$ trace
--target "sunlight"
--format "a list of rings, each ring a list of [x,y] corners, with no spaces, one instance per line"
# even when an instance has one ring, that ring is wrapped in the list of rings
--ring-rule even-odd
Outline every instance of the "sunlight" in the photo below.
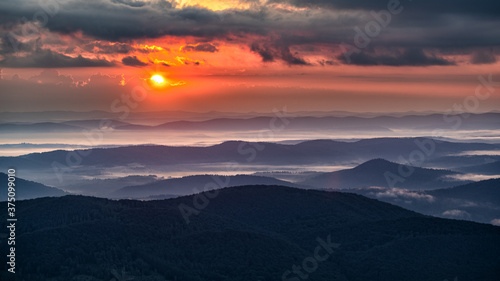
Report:
[[[150,78],[155,84],[160,85],[161,85],[165,83],[165,79],[160,75],[154,75]]]

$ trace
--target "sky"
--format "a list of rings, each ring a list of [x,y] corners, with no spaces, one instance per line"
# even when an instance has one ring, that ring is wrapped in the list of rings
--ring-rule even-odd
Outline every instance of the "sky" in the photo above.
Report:
[[[474,98],[481,77],[500,82],[500,1],[433,0],[361,0],[357,1],[341,0],[184,0],[176,1],[100,0],[74,1],[0,0],[0,111],[99,110],[113,111],[124,105],[135,111],[180,110],[198,112],[219,111],[242,112],[269,112],[286,107],[290,111],[324,111],[337,110],[361,112],[450,111],[471,103],[474,111],[483,112],[500,109],[499,88],[486,98]],[[149,79],[156,74],[162,76],[165,83],[158,84]]]

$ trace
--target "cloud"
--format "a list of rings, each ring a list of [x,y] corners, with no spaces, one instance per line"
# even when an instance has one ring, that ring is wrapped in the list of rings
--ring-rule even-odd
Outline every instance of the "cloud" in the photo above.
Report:
[[[455,63],[431,54],[432,55],[427,54],[421,49],[411,48],[395,54],[376,54],[360,51],[359,53],[345,54],[338,55],[338,59],[345,64],[351,64],[365,66],[387,65],[388,66],[420,66],[443,65],[454,65]]]
[[[492,64],[496,62],[497,61],[495,56],[493,52],[482,51],[478,50],[479,51],[475,51],[471,56],[471,63],[474,64]]]
[[[401,199],[403,200],[408,199],[423,200],[429,202],[434,202],[435,198],[431,195],[426,194],[424,193],[420,193],[403,189],[396,188],[388,189],[386,189],[382,190],[373,188],[369,190],[373,190],[377,193],[374,195],[378,198],[388,198]]]
[[[470,1],[466,0],[442,0],[438,1],[430,0],[421,0],[416,3],[408,3],[407,1],[387,0],[359,0],[355,1],[349,0],[310,0],[306,1],[300,0],[268,0],[267,4],[276,3],[284,3],[298,7],[320,7],[334,9],[359,10],[379,10],[387,8],[389,2],[398,3],[403,6],[407,6],[408,13],[420,13],[424,12],[428,14],[436,14],[447,13],[452,14],[475,15],[491,16],[500,15],[500,3],[487,0]]]
[[[492,219],[490,223],[497,226],[500,226],[500,219]]]
[[[55,15],[49,15],[46,25],[40,32],[74,37],[81,36],[103,42],[89,47],[93,53],[110,53],[129,54],[131,49],[126,42],[159,38],[164,36],[185,37],[198,42],[223,41],[250,46],[251,50],[262,58],[263,62],[281,61],[289,65],[308,65],[310,59],[301,52],[300,46],[322,46],[329,50],[326,57],[334,57],[338,55],[340,44],[344,42],[352,45],[356,27],[363,29],[367,23],[375,20],[371,12],[386,9],[388,0],[363,0],[359,1],[337,0],[296,0],[244,1],[253,5],[247,9],[228,9],[223,11],[225,17],[222,22],[219,12],[196,6],[182,6],[173,1],[107,0],[95,0],[83,2],[71,1],[57,2],[59,6]],[[478,2],[445,0],[441,1],[422,0],[410,2],[402,1],[404,8],[400,15],[392,15],[390,23],[381,30],[380,34],[371,40],[370,48],[375,51],[352,54],[353,64],[362,65],[422,66],[435,65],[451,65],[455,62],[432,54],[431,50],[437,50],[440,55],[452,50],[469,55],[480,49],[500,46],[500,29],[494,27],[500,26],[500,3],[482,0]],[[12,29],[18,38],[22,38],[22,18],[32,19],[34,14],[41,10],[38,0],[21,0],[17,1],[0,1],[0,34],[8,34]],[[209,43],[184,46],[185,51],[216,52],[218,47]],[[471,63],[493,63],[494,56],[485,54],[473,54]],[[329,61],[318,61],[318,55],[325,55],[324,50],[311,51],[315,64],[330,65]],[[408,50],[394,54],[382,51],[388,48]],[[2,39],[0,52],[12,52]],[[290,11],[281,6],[304,7]],[[34,43],[18,40],[29,45]],[[341,55],[338,60],[345,62]],[[112,45],[105,42],[117,43]]]
[[[54,69],[44,69],[40,74],[30,77],[29,80],[38,83],[48,84],[63,85],[72,85],[74,82],[72,77],[68,75],[60,75],[58,71]]]
[[[36,49],[37,47],[41,47],[41,42],[40,38],[37,38],[30,40],[21,41],[17,38],[8,34],[9,33],[5,33],[0,35],[0,54],[4,55],[8,54],[12,54],[18,52],[30,52]]]
[[[471,216],[468,212],[460,210],[453,209],[455,210],[448,210],[442,213],[442,216],[451,217],[456,218],[469,219]]]
[[[181,51],[196,52],[217,52],[219,51],[217,47],[209,43],[200,43],[202,44],[192,45],[186,45],[181,48],[183,50]]]
[[[142,1],[126,0],[111,0],[112,3],[121,4],[126,5],[132,7],[142,7],[146,5],[146,2]]]
[[[290,65],[310,65],[303,58],[299,57],[297,53],[292,54],[289,47],[285,46],[279,46],[273,45],[269,43],[265,43],[253,42],[250,47],[251,51],[258,54],[262,59],[263,62],[273,62],[277,60],[281,60]]]
[[[138,67],[149,65],[148,64],[141,61],[135,56],[127,56],[122,59],[122,62],[124,65]]]
[[[492,179],[500,178],[500,175],[486,175],[470,173],[466,173],[468,174],[454,174],[445,176],[445,178],[452,179],[450,180],[467,181],[480,181]]]
[[[137,49],[135,49],[135,48],[126,43],[118,43],[120,42],[115,43],[109,42],[96,41],[94,42],[88,43],[81,46],[80,48],[88,52],[102,54],[116,54],[114,53],[123,54],[127,54]]]
[[[94,59],[86,58],[80,55],[76,57],[72,57],[47,49],[39,49],[34,52],[24,57],[12,56],[7,56],[2,60],[0,62],[0,66],[14,68],[55,68],[78,67],[109,67],[115,64],[104,59]]]
[[[323,60],[325,59],[318,61],[318,64],[322,66],[327,66],[336,65],[338,64],[331,60]]]

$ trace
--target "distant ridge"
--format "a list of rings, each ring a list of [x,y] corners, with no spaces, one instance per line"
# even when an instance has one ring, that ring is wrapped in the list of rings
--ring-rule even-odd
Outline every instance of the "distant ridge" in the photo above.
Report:
[[[251,153],[252,145],[265,146],[265,153],[257,153],[251,163],[258,164],[282,164],[286,165],[295,164],[342,163],[346,161],[366,161],[376,158],[383,158],[392,161],[397,161],[400,156],[406,156],[418,148],[416,142],[430,142],[439,147],[431,156],[429,160],[440,157],[458,153],[468,150],[491,150],[500,149],[500,144],[464,143],[459,143],[421,138],[376,138],[350,142],[345,142],[328,140],[308,141],[292,145],[260,142],[256,143],[237,141],[228,141],[215,145],[204,147],[147,145],[110,148],[96,148],[84,151],[84,153],[91,152],[88,156],[82,158],[81,166],[96,165],[111,166],[135,163],[147,165],[171,165],[189,163],[224,163],[231,162],[246,163]],[[16,164],[25,167],[36,167],[42,169],[50,165],[55,161],[62,163],[66,162],[67,151],[54,151],[42,153],[36,153],[15,157],[0,157],[0,167]]]
[[[458,173],[446,170],[428,169],[403,165],[378,158],[363,163],[351,169],[337,171],[318,175],[300,182],[302,184],[327,189],[345,189],[365,187],[369,186],[390,187],[398,187],[417,190],[432,189],[454,186],[458,184],[470,182],[468,181],[454,181],[444,178]]]
[[[210,175],[194,175],[180,178],[168,179],[157,181],[142,185],[124,187],[110,194],[110,197],[117,198],[144,198],[166,194],[169,195],[188,195],[198,193],[208,187],[208,190],[229,187],[251,185],[278,185],[296,187],[299,185],[284,181],[269,177],[250,175],[236,175],[232,176]]]
[[[61,196],[68,195],[66,192],[57,188],[47,186],[36,182],[25,180],[21,178],[15,177],[15,196],[16,200],[29,199],[37,198],[42,197],[57,197]],[[0,201],[7,201],[7,194],[8,196],[7,188],[4,188],[2,193],[0,195]],[[8,179],[8,175],[0,172],[0,182],[4,182],[7,187]]]

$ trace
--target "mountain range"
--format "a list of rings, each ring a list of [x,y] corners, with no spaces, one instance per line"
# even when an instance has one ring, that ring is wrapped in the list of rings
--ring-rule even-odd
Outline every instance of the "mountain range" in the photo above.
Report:
[[[468,220],[485,223],[500,224],[500,178],[470,183],[449,188],[420,191],[415,191],[404,189],[395,188],[365,187],[341,191],[345,192],[349,192],[358,194],[393,204],[411,210],[425,214],[438,217]]]
[[[396,162],[401,162],[415,152],[422,154],[425,159],[422,165],[440,157],[457,154],[465,151],[486,150],[500,150],[500,144],[468,143],[460,143],[436,140],[427,138],[377,138],[348,142],[344,141],[322,140],[307,141],[292,145],[263,142],[228,141],[220,144],[204,147],[147,145],[110,148],[95,148],[75,151],[81,155],[86,155],[78,162],[78,166],[99,166],[103,167],[122,166],[130,164],[153,165],[167,165],[213,163],[230,163],[235,162],[242,165],[247,163],[273,165],[316,165],[331,164],[360,163],[376,158],[382,158]],[[35,153],[14,157],[0,157],[0,167],[7,167],[11,165],[17,165],[27,169],[36,168],[37,170],[49,168],[55,162],[66,164],[69,151],[57,150],[52,152]],[[455,157],[446,162],[451,165],[460,165]]]
[[[276,186],[244,186],[221,189],[218,193],[206,193],[166,200],[152,201],[111,200],[78,196],[69,196],[21,201],[17,203],[18,215],[23,221],[16,228],[16,236],[19,242],[16,246],[17,270],[16,277],[30,281],[47,280],[110,280],[118,275],[128,280],[183,280],[190,281],[221,280],[301,280],[300,276],[313,280],[363,281],[368,280],[476,280],[495,281],[499,275],[500,227],[470,222],[429,217],[385,203],[354,194],[299,189]],[[0,241],[0,251],[7,252],[7,241]],[[0,278],[8,278],[6,270],[1,270]],[[0,219],[6,220],[6,212],[1,212]]]
[[[293,130],[330,130],[353,131],[387,131],[405,129],[420,130],[451,129],[455,123],[455,119],[461,118],[460,130],[493,130],[500,127],[500,113],[490,113],[472,114],[465,119],[458,115],[437,114],[394,116],[326,116],[320,115],[306,116],[291,113],[286,115],[286,128]],[[67,120],[59,122],[25,123],[0,123],[0,131],[39,131],[44,129],[54,131],[73,131],[79,128],[84,129],[99,129],[100,124],[104,120],[117,130],[207,130],[218,131],[223,130],[227,131],[256,130],[268,129],[279,118],[271,114],[256,115],[252,114],[229,114],[211,115],[213,119],[201,118],[194,118],[188,114],[182,114],[178,117],[188,118],[161,123],[161,116],[171,116],[158,114],[149,116],[142,116],[150,123],[155,119],[157,124],[143,124],[145,120],[135,124],[132,117],[129,123],[117,120],[115,114],[104,114],[100,116],[109,116],[105,118]],[[170,121],[173,117],[167,117]]]
[[[142,185],[126,186],[109,194],[109,197],[114,198],[146,198],[161,195],[172,195],[177,196],[194,194],[203,191],[218,189],[228,187],[251,185],[278,185],[294,187],[298,187],[301,185],[276,179],[271,177],[267,177],[251,175],[236,175],[232,176],[210,175],[194,175],[180,178],[167,179],[156,181]]]

